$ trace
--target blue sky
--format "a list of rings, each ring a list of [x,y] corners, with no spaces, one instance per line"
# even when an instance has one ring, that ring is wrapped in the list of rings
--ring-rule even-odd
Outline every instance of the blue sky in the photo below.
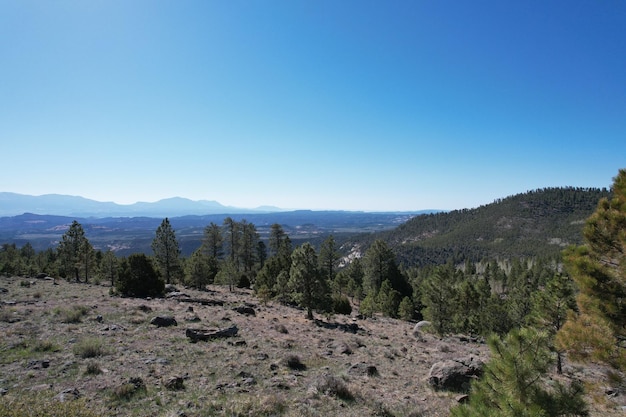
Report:
[[[215,1],[52,1],[0,0],[0,152],[2,164],[0,190],[35,195],[57,193],[121,203],[156,200],[177,196],[241,207],[271,205],[287,208],[336,209],[373,211],[470,208],[531,189],[556,186],[609,187],[620,168],[626,167],[626,2],[622,1],[372,1],[361,0]]]

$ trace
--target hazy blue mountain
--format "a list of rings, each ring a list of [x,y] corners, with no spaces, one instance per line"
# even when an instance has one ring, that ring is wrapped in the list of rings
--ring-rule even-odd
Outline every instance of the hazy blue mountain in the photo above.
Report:
[[[278,212],[283,210],[273,207],[263,207],[256,209],[249,209],[225,206],[215,201],[202,200],[198,201],[177,197],[165,199],[155,202],[142,202],[126,205],[118,204],[111,202],[101,202],[77,196],[51,194],[35,196],[6,192],[0,192],[0,216],[15,216],[25,213],[48,215],[87,217],[95,217],[99,218],[106,217],[171,217],[189,215],[199,215],[233,213],[257,213]]]

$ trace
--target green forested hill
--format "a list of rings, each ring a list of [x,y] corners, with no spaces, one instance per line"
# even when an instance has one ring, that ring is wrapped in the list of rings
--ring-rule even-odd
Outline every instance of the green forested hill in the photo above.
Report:
[[[593,213],[600,198],[609,196],[609,191],[605,189],[567,187],[539,189],[497,200],[490,204],[471,209],[417,216],[392,230],[365,236],[350,243],[355,248],[364,249],[376,239],[383,239],[394,249],[401,263],[408,267],[444,263],[451,259],[458,262],[466,260],[478,261],[484,258],[502,258],[548,256],[557,255],[566,245],[582,243],[582,229],[585,219]]]

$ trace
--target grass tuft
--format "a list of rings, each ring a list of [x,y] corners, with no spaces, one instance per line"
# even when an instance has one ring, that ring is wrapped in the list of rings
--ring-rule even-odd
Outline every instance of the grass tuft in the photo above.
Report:
[[[84,358],[93,358],[105,355],[107,353],[103,343],[102,339],[96,338],[86,338],[79,341],[74,347],[73,351],[75,355]]]
[[[42,394],[34,393],[23,391],[16,398],[10,395],[0,396],[0,416],[7,417],[98,417],[99,414],[88,408],[84,400],[80,399],[72,401],[61,402],[54,399],[46,397]]]
[[[62,323],[67,323],[76,324],[81,322],[83,317],[88,313],[89,309],[87,306],[79,305],[74,305],[69,308],[57,308],[54,310],[54,314],[59,317]]]

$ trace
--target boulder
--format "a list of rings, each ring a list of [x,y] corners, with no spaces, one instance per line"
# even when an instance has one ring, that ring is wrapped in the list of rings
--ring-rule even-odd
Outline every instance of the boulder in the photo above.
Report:
[[[245,306],[239,306],[232,309],[232,310],[238,312],[236,313],[242,314],[248,316],[256,316],[255,310],[251,307],[247,306],[243,305]]]
[[[178,292],[178,289],[172,284],[166,284],[164,290],[165,288],[165,292],[168,293]]]
[[[469,388],[470,382],[475,379],[479,378],[482,374],[484,365],[482,361],[475,357],[472,356],[464,358],[447,360],[435,363],[430,369],[428,377],[428,382],[433,388],[438,389],[459,392],[466,392]]]
[[[361,362],[350,366],[347,372],[349,375],[362,376],[378,376],[379,374],[377,369],[375,366],[366,364],[366,363]]]
[[[166,389],[176,391],[185,389],[184,382],[184,378],[179,376],[175,376],[170,378],[166,381],[164,385]]]
[[[55,399],[60,402],[72,401],[78,399],[82,396],[81,395],[78,389],[74,387],[72,388],[68,388],[62,391],[62,392],[55,396]]]
[[[150,322],[150,324],[156,325],[158,327],[162,327],[177,326],[177,322],[173,316],[155,316]]]

